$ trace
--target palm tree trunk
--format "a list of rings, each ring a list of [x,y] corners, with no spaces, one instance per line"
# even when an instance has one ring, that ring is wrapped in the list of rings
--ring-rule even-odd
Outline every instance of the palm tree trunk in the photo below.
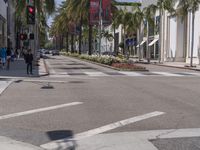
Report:
[[[125,25],[124,27],[124,40],[123,38],[124,46],[123,55],[125,55],[126,49],[126,38],[125,29]]]
[[[140,47],[141,39],[141,25],[139,28],[139,32],[138,30],[139,34],[139,40],[138,40],[139,42],[138,46],[139,44],[139,49],[138,54],[139,62],[142,58],[141,53],[141,45]]]
[[[71,34],[71,53],[74,53],[74,36],[75,35]]]
[[[88,37],[89,43],[89,53],[87,54],[92,55],[92,25],[89,25],[89,39]]]
[[[147,62],[150,63],[150,55],[149,42],[149,22],[147,20],[147,35],[146,48],[146,52],[147,56],[146,54],[147,60]]]
[[[162,10],[160,7],[159,12],[160,19],[159,30],[159,39],[158,52],[158,60],[160,64],[161,61],[161,47],[162,33]]]
[[[67,31],[66,36],[66,52],[68,52],[69,48],[68,37],[69,39],[69,33]]]
[[[79,40],[79,54],[81,54],[82,42],[82,15],[81,17],[80,23],[80,27]]]
[[[191,46],[191,50],[190,63],[190,67],[193,67],[193,55],[194,41],[194,26],[195,16],[195,12],[192,12],[192,37]]]
[[[116,33],[115,24],[114,25],[114,37],[113,35],[114,39],[114,53],[117,55],[118,54],[116,44],[116,36],[115,38]]]

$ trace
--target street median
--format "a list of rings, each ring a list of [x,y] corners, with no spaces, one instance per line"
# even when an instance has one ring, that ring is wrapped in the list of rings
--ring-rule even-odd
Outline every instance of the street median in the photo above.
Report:
[[[112,56],[107,56],[89,55],[83,54],[85,55],[80,55],[76,53],[62,52],[61,53],[62,55],[75,58],[81,60],[85,61],[98,65],[120,71],[149,71],[146,68],[141,66],[137,65],[131,61],[127,60],[126,59]]]

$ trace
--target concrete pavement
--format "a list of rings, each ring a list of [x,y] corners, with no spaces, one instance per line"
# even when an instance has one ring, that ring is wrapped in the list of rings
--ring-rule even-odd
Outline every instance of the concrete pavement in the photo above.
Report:
[[[33,145],[21,142],[5,137],[0,136],[0,149],[3,150],[42,150],[41,148],[34,146]]]
[[[10,64],[10,68],[9,70],[3,69],[5,70],[1,69],[0,70],[0,78],[6,78],[11,77],[9,78],[25,77],[30,77],[26,73],[26,66],[25,62],[23,58],[19,58],[21,59],[16,60]],[[47,75],[48,73],[46,69],[46,67],[43,59],[40,59],[38,63],[38,66],[34,66],[33,69],[33,76],[31,77],[36,77],[43,76]]]

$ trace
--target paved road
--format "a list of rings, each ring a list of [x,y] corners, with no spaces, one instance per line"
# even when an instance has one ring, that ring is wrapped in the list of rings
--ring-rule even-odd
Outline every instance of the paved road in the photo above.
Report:
[[[164,68],[161,67],[157,70],[150,70],[150,74],[140,73],[127,73],[121,72],[91,64],[70,58],[66,58],[62,56],[55,56],[46,60],[50,71],[50,76],[46,77],[26,79],[21,81],[14,82],[0,97],[0,136],[6,136],[24,142],[30,143],[37,146],[51,147],[58,143],[47,143],[52,141],[69,137],[75,137],[79,146],[75,149],[106,149],[105,147],[112,149],[124,149],[128,150],[133,148],[153,150],[157,149],[162,150],[168,150],[171,138],[182,141],[189,141],[183,142],[176,148],[181,150],[181,146],[185,143],[198,146],[199,134],[193,134],[200,129],[200,105],[199,96],[200,80],[198,72],[176,69],[170,70],[169,68],[166,73]],[[76,146],[75,142],[70,141],[66,144]],[[195,147],[185,146],[192,150],[196,150]],[[161,135],[168,135],[167,141],[165,136],[162,139]],[[64,141],[60,141],[59,149]],[[172,132],[176,135],[170,135]],[[149,139],[154,142],[148,142]],[[184,129],[179,131],[178,129]],[[146,135],[152,135],[151,137]]]

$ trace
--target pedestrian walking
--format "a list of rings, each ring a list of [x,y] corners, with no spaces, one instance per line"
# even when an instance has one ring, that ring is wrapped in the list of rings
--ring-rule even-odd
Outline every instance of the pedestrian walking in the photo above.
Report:
[[[11,54],[11,48],[7,48],[6,54],[7,56],[7,70],[11,69],[10,68]]]
[[[30,75],[34,74],[32,72],[32,66],[33,58],[33,54],[31,53],[31,49],[29,49],[27,54],[25,54],[25,59],[27,66],[27,75],[32,74]]]
[[[6,49],[5,47],[2,47],[0,51],[1,61],[3,70],[4,68],[5,70],[6,58],[7,58]]]
[[[16,48],[15,52],[15,56],[16,60],[18,60],[20,56],[20,52],[19,49]]]

